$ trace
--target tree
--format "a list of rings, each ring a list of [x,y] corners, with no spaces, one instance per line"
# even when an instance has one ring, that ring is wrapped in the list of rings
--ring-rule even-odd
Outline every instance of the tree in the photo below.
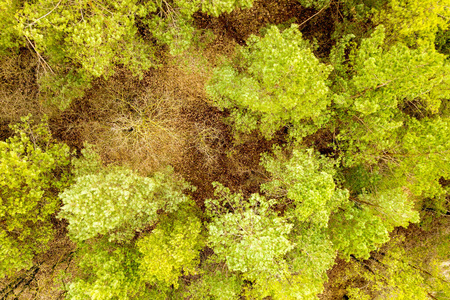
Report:
[[[19,2],[12,0],[2,0],[0,3],[0,54],[7,53],[7,50],[13,48],[17,48],[20,44],[17,38],[18,33],[15,27],[15,23],[14,14],[18,10]]]
[[[117,247],[117,245],[111,244],[104,239],[90,243],[79,243],[76,256],[78,261],[79,270],[78,277],[67,285],[67,299],[88,300],[119,299],[121,300],[151,298],[144,281],[142,281],[139,275],[139,254],[135,248],[128,245]]]
[[[448,19],[450,16],[450,11],[448,8],[449,0],[442,0],[438,1],[430,0],[390,0],[385,9],[380,10],[375,14],[374,21],[379,24],[384,24],[387,28],[390,34],[397,40],[403,41],[410,45],[415,45],[432,47],[438,30],[446,30],[448,27]]]
[[[208,243],[213,249],[218,258],[225,261],[230,270],[242,272],[246,278],[254,280],[260,277],[266,277],[278,276],[284,272],[285,266],[283,256],[295,246],[289,241],[288,236],[292,228],[292,224],[287,223],[285,219],[278,216],[268,208],[273,202],[257,194],[253,194],[246,202],[240,194],[232,194],[229,189],[218,183],[214,183],[216,199],[206,199],[207,215],[212,219],[208,227],[209,232]]]
[[[151,233],[140,238],[136,244],[137,248],[142,255],[139,261],[139,265],[141,279],[151,284],[157,284],[163,287],[170,287],[172,284],[176,289],[178,286],[178,278],[182,275],[196,274],[196,268],[199,263],[199,251],[204,247],[204,241],[202,235],[202,223],[193,213],[193,209],[177,211],[174,215],[170,215],[163,217]]]
[[[233,273],[227,268],[225,263],[215,263],[213,259],[208,259],[203,265],[200,271],[202,275],[199,279],[180,289],[180,294],[179,298],[184,297],[190,297],[189,299],[197,300],[204,299],[212,300],[216,299],[221,300],[233,300],[240,299],[243,287],[243,278],[238,274]]]
[[[252,194],[246,201],[241,194],[233,194],[226,188],[215,182],[217,200],[208,199],[206,203],[208,215],[212,218],[209,228],[208,244],[213,248],[217,260],[225,262],[229,270],[237,275],[242,274],[243,278],[252,281],[252,285],[245,287],[244,293],[247,297],[260,299],[269,296],[275,299],[293,299],[316,298],[323,290],[323,283],[327,278],[326,271],[333,265],[336,254],[336,250],[328,235],[327,225],[317,224],[309,220],[301,222],[294,217],[290,218],[285,216],[279,216],[273,207],[278,201],[268,199],[258,194]]]
[[[171,168],[165,173],[156,173],[151,177],[143,177],[129,169],[122,167],[102,167],[98,157],[90,146],[82,151],[84,157],[74,161],[75,171],[75,183],[59,195],[64,205],[57,218],[67,218],[69,234],[75,241],[81,241],[96,237],[98,235],[106,235],[112,241],[129,241],[134,235],[136,230],[142,229],[146,226],[154,224],[158,219],[158,209],[168,213],[176,211],[181,203],[186,202],[189,197],[183,194],[184,190],[191,188],[189,184],[172,176]]]
[[[314,132],[324,119],[324,112],[329,102],[327,95],[329,91],[326,83],[326,79],[331,71],[331,67],[321,64],[311,51],[307,42],[303,40],[296,24],[282,32],[275,26],[269,27],[264,37],[251,36],[248,41],[248,47],[239,49],[239,55],[235,66],[228,64],[215,69],[213,76],[207,87],[207,92],[217,106],[222,109],[229,109],[231,113],[230,117],[236,130],[240,132],[248,133],[257,129],[267,138],[271,138],[275,132],[285,126],[290,127],[290,137],[302,138],[307,134]]]
[[[345,210],[335,215],[331,221],[330,226],[330,237],[336,249],[338,249],[342,257],[348,260],[353,256],[366,259],[370,256],[370,252],[376,250],[383,244],[389,241],[389,231],[378,216],[372,214],[369,210],[359,207],[354,204],[348,204]]]
[[[353,51],[347,63],[343,63],[345,46],[348,42],[351,36],[344,38],[341,44],[332,51],[331,59],[336,71],[333,75],[334,103],[336,110],[334,124],[339,131],[337,138],[337,146],[345,152],[344,162],[347,167],[360,163],[375,164],[380,160],[384,159],[386,153],[395,153],[401,144],[400,140],[404,134],[407,127],[403,126],[409,114],[433,115],[438,112],[442,100],[449,96],[447,87],[448,81],[448,66],[445,62],[445,57],[433,50],[419,49],[412,50],[400,43],[388,47],[384,45],[385,35],[385,27],[379,26],[373,33],[371,37],[363,40],[359,48]],[[411,107],[412,112],[408,112],[407,107]]]
[[[11,127],[15,135],[4,141],[0,141],[0,242],[2,246],[0,250],[0,279],[6,275],[12,275],[17,271],[23,268],[28,268],[32,266],[32,260],[36,254],[41,253],[48,249],[47,244],[53,238],[54,234],[51,216],[60,208],[57,193],[69,184],[70,178],[67,167],[70,163],[70,151],[67,145],[55,142],[52,138],[45,117],[40,124],[34,124],[30,116],[21,118],[21,122]]]
[[[352,259],[344,278],[348,279],[347,288],[352,299],[359,299],[358,295],[364,295],[370,299],[376,298],[411,299],[447,299],[450,295],[450,282],[445,278],[439,266],[439,262],[448,258],[448,234],[434,236],[422,233],[421,236],[416,236],[414,240],[406,241],[404,234],[398,234],[386,245],[378,251],[373,253],[368,260]],[[414,234],[420,234],[417,228],[413,228]]]
[[[273,157],[264,153],[260,162],[271,175],[271,181],[261,185],[261,189],[268,194],[279,199],[279,203],[287,205],[286,214],[300,222],[309,222],[315,224],[319,227],[327,227],[330,215],[334,211],[344,204],[348,198],[348,191],[341,189],[337,187],[333,177],[336,173],[334,166],[334,162],[330,159],[318,156],[312,149],[294,149],[289,157],[279,148],[275,148]]]
[[[395,179],[399,181],[403,178],[408,178],[404,184],[414,196],[429,197],[445,197],[448,193],[448,188],[443,187],[439,182],[441,178],[446,179],[450,179],[450,166],[449,162],[450,156],[450,119],[447,117],[437,117],[433,118],[425,118],[420,121],[412,118],[405,122],[409,129],[402,139],[402,150],[397,154],[399,158],[396,162],[392,163],[392,167],[395,171]]]

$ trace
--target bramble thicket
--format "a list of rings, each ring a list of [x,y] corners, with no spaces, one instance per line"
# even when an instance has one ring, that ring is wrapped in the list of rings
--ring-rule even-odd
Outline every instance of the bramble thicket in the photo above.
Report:
[[[234,0],[212,1],[188,0],[79,0],[0,0],[0,299],[277,299],[450,299],[450,0]]]

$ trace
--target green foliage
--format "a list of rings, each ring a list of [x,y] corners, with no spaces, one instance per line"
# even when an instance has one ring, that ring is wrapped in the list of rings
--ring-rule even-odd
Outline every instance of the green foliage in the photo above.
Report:
[[[75,241],[82,241],[99,235],[108,235],[110,240],[123,241],[129,240],[134,236],[135,230],[143,229],[147,225],[155,223],[158,219],[157,211],[162,210],[169,213],[177,210],[179,205],[187,200],[187,196],[182,193],[191,186],[182,180],[178,180],[173,177],[170,170],[165,173],[157,173],[152,177],[143,177],[128,169],[120,167],[101,168],[97,155],[93,153],[91,148],[87,148],[82,151],[84,157],[74,161],[76,178],[76,183],[59,195],[64,205],[58,217],[67,219],[69,223],[69,234]]]
[[[384,24],[395,38],[411,45],[424,45],[429,46],[434,43],[436,34],[439,29],[444,30],[448,28],[448,19],[450,15],[449,3],[448,0],[390,0],[386,8],[377,12],[374,18],[375,22]]]
[[[264,155],[261,163],[271,175],[271,181],[261,185],[261,189],[269,195],[278,199],[278,205],[284,207],[284,215],[294,221],[295,228],[291,233],[291,241],[296,245],[286,256],[286,262],[290,271],[283,277],[266,281],[258,281],[252,293],[261,297],[270,296],[274,299],[315,299],[323,290],[323,285],[327,278],[326,272],[334,263],[336,255],[336,248],[330,240],[329,220],[333,213],[348,202],[349,192],[338,188],[333,178],[336,174],[335,164],[333,160],[318,155],[311,149],[294,149],[289,155],[279,148],[274,148],[274,156]]]
[[[369,258],[371,251],[375,250],[381,245],[389,240],[389,234],[388,230],[381,219],[366,209],[357,207],[356,205],[348,204],[344,211],[341,211],[333,216],[330,225],[330,237],[335,247],[339,250],[342,257],[348,261],[352,255],[358,258]]]
[[[18,34],[17,30],[14,26],[16,22],[14,18],[14,15],[19,5],[18,1],[14,0],[1,0],[0,3],[0,54],[5,53],[7,49],[13,48],[17,48],[21,43],[21,41],[17,39]]]
[[[309,278],[310,283],[317,281],[319,287],[322,287],[323,282],[327,278],[326,273],[333,265],[337,253],[333,244],[332,244],[328,235],[328,230],[314,225],[309,224],[301,226],[297,226],[293,232],[293,240],[295,241],[296,247],[294,250],[288,253],[287,258],[291,269],[293,273],[300,273],[304,276]]]
[[[59,2],[48,0],[43,0],[35,2],[25,2],[23,8],[17,12],[18,18],[17,27],[21,34],[34,43],[37,51],[47,54],[54,62],[70,61],[74,64],[79,64],[83,73],[91,77],[107,76],[113,73],[113,64],[123,64],[136,74],[141,74],[142,70],[147,69],[154,64],[152,55],[153,51],[138,37],[135,22],[136,15],[142,17],[149,13],[148,8],[133,0],[117,2],[105,0],[100,2],[80,1],[75,3]]]
[[[337,136],[339,147],[345,151],[345,164],[349,166],[358,163],[374,164],[383,157],[385,152],[396,152],[400,145],[399,140],[404,133],[403,125],[407,116],[399,107],[406,106],[415,106],[419,113],[433,114],[438,111],[442,99],[450,96],[447,87],[448,64],[446,66],[444,56],[432,50],[412,50],[401,44],[396,44],[388,49],[384,49],[384,27],[378,27],[370,38],[363,40],[359,48],[351,53],[348,62],[343,65],[344,60],[344,52],[341,46],[336,47],[332,52],[331,59],[337,71],[335,74],[336,78],[334,102],[338,110],[336,114],[339,125],[339,135]],[[349,36],[342,42],[347,45]]]
[[[232,194],[229,189],[218,183],[214,183],[216,199],[207,199],[205,203],[208,215],[212,219],[208,227],[209,231],[208,242],[218,257],[226,262],[229,270],[243,272],[246,278],[252,279],[275,276],[282,272],[285,267],[283,256],[293,248],[293,244],[287,239],[293,225],[286,222],[284,218],[278,217],[275,212],[270,210],[270,205],[274,202],[254,193],[246,202],[241,194]]]
[[[303,6],[307,8],[313,7],[317,9],[320,9],[330,4],[331,0],[298,0],[302,6]]]
[[[316,296],[323,291],[323,281],[316,278],[297,274],[293,274],[280,279],[273,278],[266,280],[259,280],[253,285],[253,289],[247,291],[246,295],[248,299],[263,299],[267,297],[270,297],[275,300],[288,300],[311,299],[320,299]]]
[[[316,224],[321,227],[327,227],[330,214],[348,200],[348,191],[337,188],[333,178],[335,174],[334,166],[332,161],[323,157],[319,157],[311,149],[303,150],[293,150],[291,157],[287,158],[279,148],[274,150],[274,157],[267,155],[263,155],[261,163],[272,176],[272,180],[268,183],[261,185],[261,190],[273,196],[284,199],[283,202],[293,202],[289,205],[293,208],[287,211],[300,222],[307,221]]]
[[[184,297],[190,297],[189,299],[201,300],[205,299],[212,300],[235,300],[240,299],[240,295],[242,291],[243,281],[240,276],[232,273],[225,267],[227,266],[212,264],[207,262],[205,267],[203,268],[204,272],[203,276],[198,280],[191,283],[186,289],[188,290],[183,293]]]
[[[371,204],[365,207],[381,218],[389,232],[391,231],[396,227],[402,226],[406,228],[411,223],[416,223],[420,221],[419,212],[414,209],[414,203],[410,200],[405,192],[400,188],[393,189],[381,190],[379,192],[370,194],[363,194],[359,196],[363,203],[369,203]]]
[[[372,295],[372,299],[429,299],[429,295],[434,295],[433,299],[447,299],[450,295],[450,284],[443,275],[441,270],[434,265],[433,252],[434,248],[424,247],[427,243],[414,247],[409,246],[403,242],[403,238],[396,238],[379,252],[372,255],[369,260],[363,261],[355,259],[351,262],[350,267],[346,272],[345,278],[350,278],[354,282],[360,281],[361,279],[365,281],[364,287],[355,288],[351,283],[348,289],[356,300],[358,295]]]
[[[80,300],[99,300],[118,299],[122,300],[135,299],[150,299],[146,289],[145,283],[139,278],[139,255],[135,248],[125,247],[116,248],[114,245],[104,241],[98,241],[92,244],[79,244],[77,256],[80,258],[79,265],[81,272],[81,276],[72,281],[67,287],[67,299]]]
[[[49,72],[42,74],[38,79],[39,86],[41,94],[41,99],[48,104],[54,105],[61,110],[66,110],[74,99],[82,98],[84,95],[86,90],[91,87],[91,78],[69,67],[66,69],[62,68],[56,73]]]
[[[292,233],[292,240],[297,246],[287,254],[286,259],[288,263],[291,274],[286,276],[283,280],[275,280],[269,281],[268,285],[270,290],[269,294],[275,299],[318,299],[316,296],[323,292],[324,284],[328,279],[327,272],[333,266],[337,252],[329,237],[328,230],[315,225],[305,224],[296,226]],[[261,280],[259,290],[264,290],[263,286],[267,283]]]
[[[247,48],[240,48],[240,57],[236,67],[226,65],[215,69],[213,77],[207,87],[207,92],[219,108],[231,110],[231,117],[237,131],[249,132],[258,128],[266,138],[270,138],[278,130],[285,126],[290,126],[290,136],[300,138],[317,129],[313,124],[321,124],[324,117],[323,113],[329,103],[328,95],[328,88],[325,81],[332,68],[320,63],[308,47],[308,43],[302,40],[301,34],[296,25],[292,27],[282,32],[275,26],[268,28],[266,35],[262,38],[255,36],[249,38]]]
[[[437,117],[433,119],[424,119],[420,121],[411,118],[407,124],[409,131],[404,135],[402,143],[404,149],[398,156],[403,156],[396,170],[396,176],[398,180],[406,175],[409,179],[405,184],[413,194],[419,196],[432,197],[445,195],[447,192],[439,182],[440,178],[450,179],[450,119]]]
[[[68,145],[53,142],[45,119],[39,124],[33,124],[29,116],[21,119],[21,122],[11,127],[15,134],[5,141],[0,141],[0,245],[0,277],[11,275],[16,271],[31,266],[34,255],[47,250],[47,244],[53,237],[53,228],[50,217],[59,209],[59,201],[56,194],[57,191],[66,187],[69,182],[69,178],[66,168],[70,162],[70,153]]]
[[[356,288],[347,288],[347,293],[348,299],[353,300],[371,300],[370,295],[368,295],[361,291],[360,289]]]
[[[140,270],[142,279],[152,284],[160,284],[168,287],[172,284],[176,289],[178,286],[178,279],[182,274],[187,275],[196,273],[196,267],[199,262],[199,251],[204,245],[203,239],[201,234],[202,228],[202,224],[200,220],[192,214],[192,211],[178,211],[173,215],[169,215],[161,219],[156,227],[150,234],[140,238],[136,244],[139,251],[142,255],[140,262]]]

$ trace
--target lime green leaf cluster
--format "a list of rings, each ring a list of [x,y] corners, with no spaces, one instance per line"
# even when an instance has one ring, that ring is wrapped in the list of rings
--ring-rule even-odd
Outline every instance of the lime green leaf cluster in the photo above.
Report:
[[[271,181],[260,186],[266,194],[276,198],[279,206],[284,207],[286,217],[290,219],[295,225],[295,229],[290,233],[291,239],[295,246],[285,257],[290,271],[282,278],[270,280],[270,283],[258,282],[259,287],[255,291],[262,297],[270,296],[275,299],[315,299],[323,290],[323,284],[327,279],[327,271],[333,264],[337,253],[336,248],[330,239],[329,220],[333,213],[348,202],[349,192],[337,187],[333,177],[336,172],[333,160],[317,155],[312,149],[294,149],[290,154],[276,147],[273,155],[264,154],[261,163],[271,175]]]
[[[331,67],[321,64],[308,47],[296,25],[292,25],[292,27],[282,32],[275,26],[270,27],[263,38],[251,36],[248,41],[248,47],[240,49],[240,56],[238,66],[225,65],[214,70],[214,74],[207,88],[208,93],[218,107],[231,110],[231,117],[237,131],[249,132],[258,128],[266,138],[270,138],[275,132],[285,126],[291,126],[291,135],[301,137],[311,132],[311,128],[306,123],[321,123],[324,111],[329,103],[327,96],[329,91],[326,83],[326,79],[331,71]]]
[[[287,260],[289,261],[290,269],[295,273],[299,273],[303,276],[309,277],[310,282],[318,281],[317,283],[320,288],[323,284],[323,282],[326,278],[326,271],[332,267],[337,253],[328,235],[328,229],[310,224],[301,226],[297,226],[293,232],[293,239],[296,244],[296,248],[287,254]]]
[[[434,43],[436,34],[439,30],[446,30],[448,27],[448,20],[450,16],[450,10],[449,6],[450,2],[447,0],[390,0],[386,8],[376,13],[374,18],[375,22],[384,24],[395,38],[411,45],[424,45],[429,46]]]
[[[351,53],[349,63],[344,66],[335,66],[340,73],[336,79],[334,102],[338,110],[336,117],[339,124],[339,133],[337,137],[340,148],[345,149],[345,162],[348,166],[363,162],[371,165],[382,159],[384,153],[398,151],[407,116],[399,107],[411,105],[421,113],[433,114],[438,112],[442,99],[449,97],[448,82],[448,66],[445,62],[445,57],[433,50],[412,50],[401,44],[397,44],[387,49],[384,48],[385,32],[384,28],[379,26],[370,38],[363,40],[359,48]],[[332,56],[337,65],[342,59],[343,51],[338,46]],[[348,44],[348,36],[343,42]]]
[[[82,72],[91,77],[107,76],[114,72],[113,64],[123,64],[136,74],[141,74],[146,69],[154,65],[153,50],[138,37],[135,22],[136,16],[145,16],[148,12],[147,7],[132,0],[118,2],[109,0],[96,2],[86,1],[71,3],[63,1],[42,0],[35,2],[25,2],[23,8],[17,12],[18,20],[17,28],[23,36],[34,43],[37,51],[47,54],[53,61],[59,63],[69,61],[76,65],[80,65]]]
[[[386,299],[428,299],[430,295],[434,295],[436,299],[447,299],[450,295],[450,284],[433,262],[433,247],[430,248],[431,243],[425,243],[416,247],[404,246],[401,238],[394,240],[386,247],[378,253],[374,253],[369,260],[365,261],[355,260],[352,261],[346,277],[355,280],[355,276],[359,276],[359,280],[363,279],[366,283],[364,287],[355,288],[351,283],[348,289],[355,296],[351,299],[358,299],[356,295],[372,295],[371,299],[375,298]]]
[[[97,155],[91,153],[92,149],[88,148],[83,151],[84,157],[74,161],[75,167],[80,168],[74,172],[79,175],[76,179],[76,183],[59,195],[64,205],[58,217],[67,219],[69,223],[68,228],[70,236],[77,241],[83,241],[100,235],[107,235],[111,240],[124,241],[129,240],[134,236],[135,230],[141,229],[147,225],[155,223],[158,218],[157,211],[162,210],[169,213],[177,210],[179,205],[189,198],[182,192],[190,187],[186,182],[174,179],[169,169],[167,173],[157,173],[152,177],[143,177],[129,169],[120,167],[100,168]],[[95,173],[88,173],[87,170],[92,171],[99,170]]]
[[[19,1],[13,0],[1,0],[0,3],[0,54],[4,53],[8,49],[12,48],[16,48],[20,45],[22,41],[18,39],[19,33],[16,27],[15,28],[16,22],[14,16],[18,6],[19,6]]]
[[[215,266],[207,264],[208,265],[204,272],[203,276],[198,280],[190,284],[187,288],[188,290],[183,293],[183,297],[191,297],[188,299],[199,300],[207,299],[210,300],[235,300],[240,299],[240,295],[242,291],[243,279],[238,275],[232,273],[224,266]]]
[[[118,299],[122,300],[135,299],[149,299],[144,282],[140,280],[138,264],[139,254],[136,249],[129,247],[121,247],[117,248],[113,245],[104,241],[98,241],[91,245],[87,244],[80,244],[77,255],[80,259],[79,266],[82,272],[82,276],[71,282],[67,287],[67,299],[80,300],[101,300]]]
[[[388,230],[381,219],[377,216],[373,214],[368,210],[357,206],[353,204],[348,204],[346,208],[333,216],[330,223],[330,237],[335,247],[339,250],[342,257],[348,261],[352,255],[358,258],[362,258],[366,259],[370,257],[370,252],[377,249],[383,244],[389,241],[389,234]]]
[[[278,278],[273,278],[266,280],[262,280],[258,281],[253,285],[253,289],[248,289],[245,295],[250,299],[263,299],[267,297],[270,297],[275,300],[287,300],[310,299],[319,299],[317,295],[323,291],[323,282],[321,279],[313,278],[299,274],[290,274],[283,278],[277,279]]]
[[[269,183],[261,184],[261,189],[267,193],[278,198],[281,198],[283,202],[293,202],[287,212],[300,222],[307,221],[316,224],[321,227],[327,227],[329,218],[331,213],[348,200],[348,191],[337,188],[333,178],[336,172],[332,160],[317,156],[312,149],[302,150],[293,149],[291,158],[286,157],[280,148],[274,150],[274,156],[263,155],[261,163],[271,175],[272,179]]]
[[[229,270],[243,272],[246,278],[253,279],[280,275],[286,267],[283,256],[295,246],[287,239],[293,225],[286,222],[284,218],[279,217],[269,208],[273,201],[267,200],[262,196],[254,194],[246,201],[241,194],[232,194],[229,189],[224,187],[220,183],[215,183],[215,191],[216,199],[208,199],[205,203],[208,215],[212,219],[208,226],[209,231],[208,242],[218,257],[226,262]]]
[[[447,193],[446,189],[438,182],[440,178],[450,179],[450,119],[446,118],[437,117],[433,119],[424,119],[419,121],[411,118],[407,123],[409,130],[404,136],[402,142],[403,150],[399,155],[402,159],[396,170],[396,175],[397,179],[408,176],[409,180],[404,183],[415,196],[435,197],[442,196]]]
[[[140,259],[140,273],[142,279],[152,284],[159,284],[168,287],[172,285],[176,288],[178,287],[178,278],[182,275],[196,274],[196,267],[199,262],[199,252],[204,245],[204,240],[202,236],[202,222],[194,215],[189,214],[184,211],[180,211],[173,215],[169,215],[161,219],[156,228],[149,234],[140,238],[136,244],[139,251],[142,255]]]
[[[324,7],[329,4],[331,0],[298,0],[302,6],[306,7],[307,8],[313,7],[317,9],[320,9]]]
[[[286,275],[285,279],[271,280],[268,284],[269,288],[264,288],[270,290],[266,295],[270,295],[275,299],[318,299],[316,296],[323,292],[324,286],[324,282],[328,280],[327,271],[333,266],[337,252],[329,237],[328,229],[310,224],[296,226],[292,233],[292,240],[297,246],[287,254],[286,259],[288,263],[291,275]],[[263,287],[266,283],[263,281],[258,283]],[[258,290],[265,290],[260,288]]]
[[[2,246],[0,252],[0,277],[10,274],[16,270],[31,266],[33,255],[47,250],[46,244],[53,238],[53,231],[50,217],[59,209],[59,201],[55,192],[67,186],[69,179],[67,167],[70,163],[70,153],[68,145],[53,142],[45,118],[39,125],[33,124],[29,116],[22,118],[22,122],[11,127],[15,134],[5,141],[0,141],[0,240]]]
[[[396,227],[402,226],[406,228],[411,223],[418,223],[420,220],[419,212],[414,209],[414,202],[412,202],[406,193],[400,188],[393,189],[381,190],[377,193],[367,194],[363,194],[359,196],[363,201],[365,203],[371,203],[365,207],[381,218],[390,232]]]

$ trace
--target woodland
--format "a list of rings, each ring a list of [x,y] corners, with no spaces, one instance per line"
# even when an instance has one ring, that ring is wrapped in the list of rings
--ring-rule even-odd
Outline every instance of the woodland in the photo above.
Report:
[[[450,299],[450,7],[449,0],[0,0],[0,299],[152,299],[270,299],[279,300],[302,299],[420,299]]]

